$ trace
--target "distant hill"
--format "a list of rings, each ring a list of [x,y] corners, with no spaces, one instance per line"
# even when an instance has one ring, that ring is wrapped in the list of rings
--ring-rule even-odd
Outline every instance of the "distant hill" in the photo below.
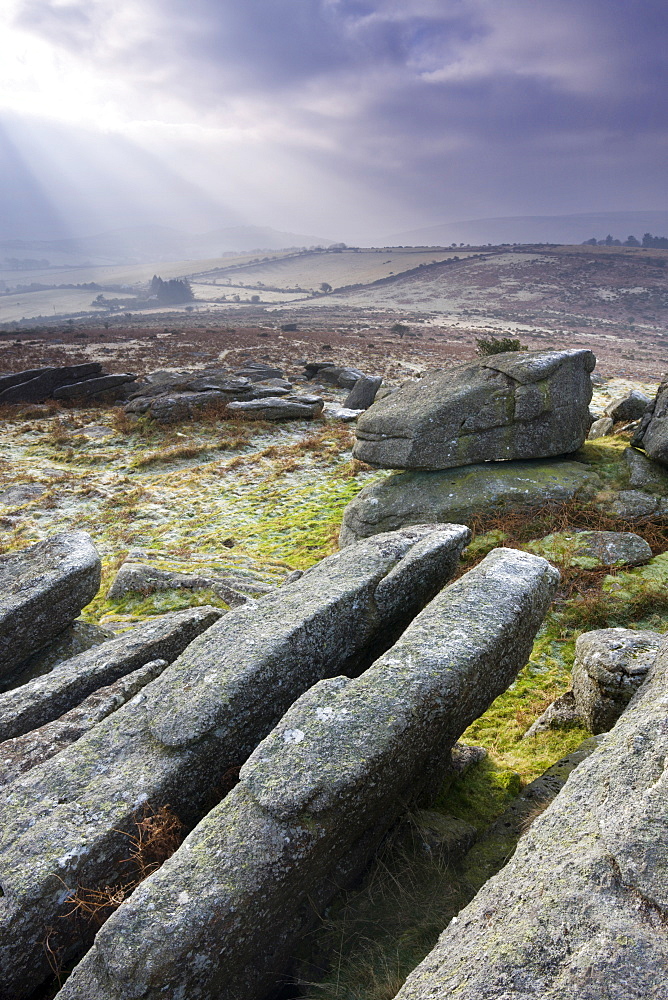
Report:
[[[80,264],[103,265],[142,263],[152,261],[196,260],[217,257],[229,252],[276,250],[293,247],[328,246],[334,241],[311,235],[278,231],[267,227],[251,226],[232,227],[197,235],[191,235],[172,228],[160,226],[148,226],[122,229],[89,237],[44,241],[9,240],[0,242],[0,266],[7,260],[19,261],[29,268],[31,260],[38,261],[48,260],[53,265],[75,266]]]
[[[459,221],[382,237],[378,245],[393,246],[449,246],[453,243],[476,245],[512,243],[538,243],[578,244],[593,237],[603,239],[609,234],[624,241],[630,234],[640,238],[646,231],[656,235],[668,235],[668,211],[647,211],[643,212],[606,212],[551,216],[521,216]]]

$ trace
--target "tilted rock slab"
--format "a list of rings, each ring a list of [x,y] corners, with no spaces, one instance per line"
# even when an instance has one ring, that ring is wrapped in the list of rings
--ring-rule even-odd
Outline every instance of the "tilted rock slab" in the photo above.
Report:
[[[119,636],[61,663],[48,673],[33,679],[20,687],[0,694],[0,742],[19,736],[61,716],[99,688],[115,681],[152,660],[164,659],[169,663],[176,659],[191,642],[220,618],[224,612],[216,608],[206,606],[187,609],[157,617],[133,628]]]
[[[543,461],[488,463],[434,472],[409,472],[393,474],[364,488],[345,508],[339,542],[342,547],[358,539],[413,524],[441,522],[471,523],[472,519],[480,515],[499,514],[505,511],[525,507],[543,507],[547,502],[562,503],[576,496],[590,497],[603,487],[603,483],[587,465],[577,462],[547,459]]]
[[[79,923],[60,917],[71,909],[68,899],[79,884],[94,889],[122,882],[128,851],[128,836],[136,831],[137,810],[147,803],[155,809],[168,803],[184,822],[194,825],[221,796],[219,788],[229,768],[241,765],[299,695],[322,677],[360,669],[391,644],[398,632],[452,576],[470,532],[461,525],[425,526],[371,539],[325,559],[294,582],[226,615],[200,636],[156,680],[67,749],[8,785],[0,796],[0,969],[0,999],[26,996],[50,973],[43,945],[48,927],[53,927],[50,943],[67,957],[81,952],[82,930]]]
[[[106,375],[69,384],[54,389],[52,394],[54,399],[72,399],[83,398],[105,392],[133,382],[138,378],[135,374],[122,374]]]
[[[90,535],[82,531],[61,532],[21,551],[0,557],[0,674],[7,674],[22,661],[49,642],[69,625],[98,592],[101,575],[101,561]]]
[[[376,466],[421,470],[438,470],[489,461],[540,458],[572,453],[584,443],[590,423],[588,406],[592,395],[590,373],[595,365],[595,356],[588,350],[575,349],[559,351],[509,352],[428,375],[377,401],[357,422],[357,439],[353,454],[357,459]]]
[[[572,682],[576,713],[593,733],[598,734],[611,729],[645,679],[665,638],[662,634],[647,630],[634,630],[622,628],[611,628],[587,632],[579,636],[576,642],[576,653],[572,676]]]
[[[396,1000],[434,1000],[447,997],[467,1000],[666,1000],[668,996],[668,810],[668,648],[662,645],[650,677],[611,732],[602,737],[595,752],[577,767],[551,806],[533,823],[508,864],[447,927],[434,950],[409,977]]]
[[[320,415],[323,409],[324,403],[323,398],[313,395],[288,395],[284,397],[274,396],[248,401],[238,401],[229,403],[227,409],[234,415],[241,415],[248,419],[268,420],[313,419]]]
[[[654,399],[650,404],[642,419],[640,424],[631,441],[632,445],[643,449],[650,458],[664,466],[668,465],[668,380],[660,384]]]
[[[202,821],[160,871],[143,883],[99,931],[94,946],[59,995],[60,1000],[182,997],[195,1000],[257,1000],[280,983],[298,938],[313,925],[315,911],[362,869],[388,828],[420,792],[435,791],[456,739],[508,685],[525,662],[557,585],[559,573],[542,558],[508,549],[496,549],[474,570],[441,592],[413,622],[397,643],[354,681],[339,677],[318,683],[299,699],[241,769],[241,783]]]
[[[22,774],[60,752],[73,743],[100,721],[124,704],[148,683],[159,675],[168,663],[162,659],[155,659],[124,677],[90,695],[74,708],[57,719],[25,734],[0,743],[0,786],[8,784]]]
[[[63,385],[75,383],[90,378],[96,378],[102,375],[102,365],[96,361],[72,366],[50,367],[18,373],[0,378],[0,403],[39,402],[51,397],[55,389]]]

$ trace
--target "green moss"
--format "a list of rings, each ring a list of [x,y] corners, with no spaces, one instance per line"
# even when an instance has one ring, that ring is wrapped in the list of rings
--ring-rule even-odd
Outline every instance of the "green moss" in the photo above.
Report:
[[[452,815],[469,823],[481,832],[503,812],[510,801],[518,795],[521,789],[521,777],[516,771],[498,765],[492,758],[488,757],[474,765],[462,776],[444,788],[437,799],[434,807],[447,814]]]

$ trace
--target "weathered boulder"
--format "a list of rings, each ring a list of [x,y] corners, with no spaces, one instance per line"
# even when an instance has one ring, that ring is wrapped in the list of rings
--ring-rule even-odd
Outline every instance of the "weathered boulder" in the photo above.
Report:
[[[6,674],[64,630],[97,593],[101,576],[100,558],[91,538],[85,531],[61,532],[21,551],[0,557],[0,673]]]
[[[141,624],[119,636],[59,664],[51,672],[35,678],[20,687],[0,694],[0,742],[23,734],[61,716],[97,689],[113,682],[151,660],[162,659],[171,662],[199,635],[217,621],[224,613],[219,609],[205,606],[187,609],[157,617]]]
[[[0,381],[0,403],[40,402],[52,396],[55,389],[61,386],[100,376],[102,372],[102,365],[96,362],[77,365],[37,369],[2,377]]]
[[[403,386],[400,390],[375,402],[373,407],[358,421],[354,457],[376,466],[422,470],[438,470],[489,461],[541,458],[571,453],[582,445],[589,429],[589,403],[593,392],[589,375],[596,362],[591,351],[575,349],[562,351],[511,352],[460,365],[446,371],[429,373],[413,385]]]
[[[559,574],[541,558],[511,550],[496,550],[472,571],[440,593],[386,654],[355,680],[339,677],[319,682],[298,700],[242,767],[240,784],[191,833],[179,850],[118,909],[99,932],[93,948],[71,976],[59,996],[63,1000],[187,997],[191,1000],[258,1000],[281,983],[298,938],[306,933],[338,887],[353,880],[364,867],[386,831],[417,796],[435,792],[457,736],[505,689],[525,662],[557,584]]]
[[[633,448],[627,448],[622,455],[630,473],[629,486],[668,498],[668,472],[665,467],[648,459],[645,455]]]
[[[604,416],[592,422],[587,435],[588,439],[592,440],[613,434],[614,422],[612,418],[607,416]]]
[[[573,669],[572,682],[576,711],[587,727],[595,734],[606,732],[611,729],[645,679],[650,668],[665,637],[653,631],[610,628],[587,632],[577,638],[576,645],[576,656]]]
[[[348,409],[366,410],[371,406],[375,399],[382,382],[382,377],[378,376],[362,376],[355,383],[349,394],[344,401],[343,406]]]
[[[147,684],[158,676],[168,663],[162,659],[155,659],[111,684],[96,691],[78,705],[55,720],[29,732],[0,743],[0,786],[9,784],[22,774],[60,752],[80,738],[83,734],[134,696]]]
[[[668,873],[666,868],[668,756],[668,655],[663,645],[648,680],[612,730],[601,739],[596,750],[577,767],[556,799],[523,836],[511,860],[450,923],[432,952],[408,978],[396,1000],[434,1000],[438,997],[455,997],[459,1000],[632,1000],[663,1000],[667,997],[668,937],[665,915],[668,908]]]
[[[668,522],[668,499],[640,490],[622,490],[617,493],[609,500],[603,500],[597,504],[598,508],[607,513],[636,524],[641,524],[645,521],[655,521],[662,524]]]
[[[59,919],[68,909],[69,890],[79,884],[96,889],[122,881],[128,852],[128,835],[136,831],[137,810],[145,803],[156,809],[168,803],[184,822],[194,825],[221,796],[229,769],[239,766],[300,694],[325,675],[358,671],[389,646],[407,623],[453,574],[470,533],[462,525],[429,526],[374,538],[325,559],[294,582],[226,615],[198,638],[153,682],[69,747],[8,785],[0,796],[0,851],[4,897],[0,898],[0,964],[6,997],[27,996],[49,971],[42,942],[49,927],[55,928],[50,942],[66,956],[80,952],[86,933],[76,922]]]
[[[129,592],[148,594],[158,591],[170,589],[211,589],[232,608],[247,603],[248,597],[229,587],[226,582],[212,575],[180,572],[162,569],[152,565],[133,561],[126,561],[119,569],[107,594],[108,598],[117,599]]]
[[[143,414],[145,413],[160,423],[171,423],[190,418],[199,414],[206,408],[212,405],[226,403],[230,397],[224,392],[217,390],[191,392],[160,393],[153,396],[139,396],[132,399],[125,405],[125,411],[129,413]]]
[[[562,532],[550,534],[528,545],[529,550],[553,561],[586,569],[594,569],[602,567],[640,565],[648,562],[652,557],[652,550],[646,540],[637,534],[630,532],[596,531],[585,530],[576,532]]]
[[[228,404],[228,411],[234,415],[243,415],[246,419],[269,420],[312,419],[320,415],[323,409],[324,401],[320,397],[312,395],[289,395],[282,397],[274,395],[266,398],[232,402]]]
[[[638,390],[633,389],[626,395],[612,400],[604,409],[604,416],[612,418],[614,423],[634,421],[642,418],[647,410],[651,403],[651,399],[646,395]]]
[[[54,389],[52,395],[56,399],[82,399],[102,393],[106,393],[113,389],[118,389],[122,386],[126,387],[136,380],[137,376],[129,374],[115,374],[102,376],[60,386]]]
[[[663,465],[668,465],[668,382],[664,381],[660,384],[655,397],[646,411],[631,441],[632,446],[642,448],[651,459]]]
[[[314,362],[305,364],[305,370],[308,378],[323,384],[328,384],[340,388],[351,390],[359,379],[364,377],[363,373],[356,368],[337,365],[331,362]]]
[[[523,462],[489,463],[438,472],[410,472],[391,475],[364,488],[345,509],[339,542],[343,547],[358,539],[411,524],[443,522],[469,523],[478,515],[525,507],[539,507],[550,502],[564,502],[577,495],[588,497],[603,485],[597,476],[585,464],[569,461],[548,460]]]

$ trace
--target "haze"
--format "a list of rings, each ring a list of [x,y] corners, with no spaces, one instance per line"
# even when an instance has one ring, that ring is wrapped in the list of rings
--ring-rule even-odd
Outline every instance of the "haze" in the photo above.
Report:
[[[668,145],[665,44],[668,16],[665,0],[323,0],[49,0],[4,0],[0,20],[0,239],[57,239],[131,226],[163,225],[194,233],[234,226],[257,225],[361,244],[455,220],[495,217],[668,210],[666,173]]]

